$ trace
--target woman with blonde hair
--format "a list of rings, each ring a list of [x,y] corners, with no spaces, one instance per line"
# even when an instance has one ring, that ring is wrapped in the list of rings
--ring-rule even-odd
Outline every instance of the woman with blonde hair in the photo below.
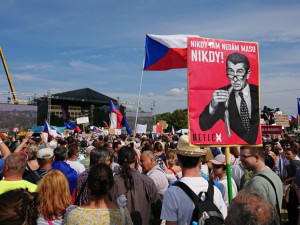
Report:
[[[72,199],[70,194],[69,185],[68,181],[63,173],[58,170],[51,170],[45,175],[39,183],[36,191],[38,192],[40,201],[39,212],[40,210],[40,215],[38,219],[38,224],[52,224],[54,225],[63,224],[62,221],[67,208],[72,204]]]
[[[177,155],[174,151],[170,150],[172,151],[167,152],[166,157],[166,164],[167,165],[163,164],[164,168],[164,172],[165,172],[169,183],[171,183],[181,178],[182,176],[182,170],[180,166],[176,165]]]
[[[39,149],[40,149],[37,143],[31,143],[27,145],[26,150],[27,158],[28,158],[25,171],[23,175],[23,178],[28,174],[35,170],[37,170],[39,167],[39,165],[37,161],[36,155]]]

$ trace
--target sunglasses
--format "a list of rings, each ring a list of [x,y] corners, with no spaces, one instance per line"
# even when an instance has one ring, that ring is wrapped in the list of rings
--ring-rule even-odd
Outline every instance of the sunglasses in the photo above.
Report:
[[[251,157],[255,157],[257,155],[240,155],[240,158],[245,158],[243,159]]]

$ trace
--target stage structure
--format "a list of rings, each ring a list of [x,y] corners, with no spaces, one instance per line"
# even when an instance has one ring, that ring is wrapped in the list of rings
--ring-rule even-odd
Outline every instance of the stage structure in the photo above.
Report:
[[[37,118],[37,122],[38,126],[44,125],[46,118],[51,124],[50,118],[50,114],[52,113],[60,118],[67,120],[74,120],[79,117],[86,116],[91,116],[91,120],[93,120],[93,112],[94,108],[99,107],[109,110],[110,102],[110,98],[114,103],[115,105],[119,105],[117,100],[93,90],[89,88],[80,89],[59,93],[52,95],[49,91],[47,95],[37,100],[38,113]],[[93,121],[90,121],[91,125]]]

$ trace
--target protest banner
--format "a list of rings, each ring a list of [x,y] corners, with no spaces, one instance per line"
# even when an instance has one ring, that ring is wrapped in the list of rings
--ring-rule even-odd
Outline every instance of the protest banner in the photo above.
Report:
[[[276,125],[286,127],[290,127],[289,120],[289,115],[287,114],[274,114],[274,118],[275,122]]]
[[[282,132],[282,126],[262,126],[261,129],[262,129],[262,133],[263,135],[268,134],[281,134]]]
[[[162,120],[158,121],[158,124],[161,125],[163,130],[167,128],[167,122],[165,120]]]
[[[82,124],[89,123],[89,117],[80,117],[76,119],[77,124]]]
[[[145,133],[146,133],[147,128],[147,124],[143,125],[144,124],[137,124],[136,131],[136,133],[140,134]]]
[[[116,131],[115,133],[115,128],[110,128],[109,130],[109,134],[114,135],[115,135]]]
[[[262,144],[261,134],[259,96],[259,72],[258,43],[231,41],[203,38],[188,37],[188,93],[189,125],[190,143],[199,145],[230,146],[249,145],[253,146]]]

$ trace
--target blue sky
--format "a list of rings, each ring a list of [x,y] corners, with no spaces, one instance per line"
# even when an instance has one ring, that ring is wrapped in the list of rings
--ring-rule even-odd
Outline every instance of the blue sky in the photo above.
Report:
[[[88,87],[114,98],[119,97],[121,101],[136,102],[138,93],[144,52],[145,38],[146,33],[159,34],[191,34],[212,38],[243,41],[259,42],[261,93],[261,107],[267,105],[272,108],[280,107],[283,112],[290,114],[297,114],[297,98],[300,91],[300,54],[300,1],[209,1],[193,0],[189,1],[165,0],[137,0],[127,1],[117,0],[85,1],[45,0],[41,1],[34,0],[28,1],[18,0],[0,0],[0,42],[15,88],[16,92],[46,94],[48,89],[55,93]],[[141,102],[146,103],[157,102],[156,112],[161,113],[187,107],[187,69],[182,69],[166,71],[144,71]],[[10,91],[2,65],[0,71],[0,91]],[[151,106],[142,106],[143,110],[148,110]]]

